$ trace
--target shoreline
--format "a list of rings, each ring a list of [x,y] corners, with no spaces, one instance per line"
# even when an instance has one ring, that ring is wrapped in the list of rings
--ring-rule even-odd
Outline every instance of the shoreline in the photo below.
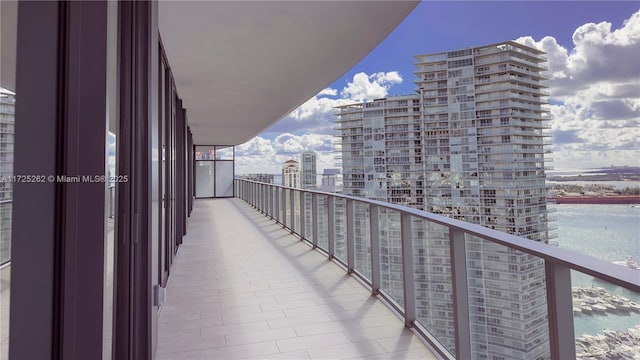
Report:
[[[633,195],[629,196],[622,195],[620,196],[600,196],[597,195],[593,196],[560,196],[549,198],[547,199],[551,202],[554,202],[558,204],[640,204],[640,196]]]

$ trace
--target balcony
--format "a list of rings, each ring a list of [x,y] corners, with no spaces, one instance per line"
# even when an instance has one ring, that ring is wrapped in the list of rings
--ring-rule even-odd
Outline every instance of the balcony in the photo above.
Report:
[[[217,359],[221,358],[300,359],[357,357],[371,359],[391,359],[406,358],[435,359],[433,354],[393,311],[385,306],[353,277],[347,275],[344,269],[273,221],[239,199],[197,200],[189,225],[189,233],[185,238],[171,271],[167,300],[160,313],[159,342],[156,359]]]
[[[301,238],[301,244],[317,248],[344,269],[404,319],[404,324],[430,345],[438,357],[464,359],[480,357],[488,344],[492,353],[500,353],[511,358],[538,358],[569,359],[586,351],[582,343],[578,347],[574,334],[574,315],[579,312],[580,300],[572,295],[572,275],[591,276],[612,289],[639,298],[640,286],[637,270],[609,263],[586,255],[442,216],[393,204],[340,195],[287,188],[242,180],[236,183],[237,195],[265,215],[247,215],[272,226],[271,218]],[[522,236],[537,236],[534,226],[519,230]],[[484,320],[498,325],[481,326]],[[612,348],[606,351],[613,355],[619,350]],[[513,328],[508,324],[521,324],[525,326]],[[494,341],[496,334],[500,334],[501,342]]]

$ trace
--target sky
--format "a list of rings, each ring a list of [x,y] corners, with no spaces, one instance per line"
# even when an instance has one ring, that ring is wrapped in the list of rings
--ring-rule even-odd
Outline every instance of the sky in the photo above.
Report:
[[[640,167],[640,4],[636,1],[423,1],[383,42],[358,64],[325,89],[253,139],[236,147],[236,173],[279,173],[283,162],[289,159],[298,159],[302,150],[318,151],[318,174],[324,169],[340,167],[335,160],[335,106],[389,96],[414,93],[413,55],[455,50],[512,40],[547,51],[552,135],[552,162],[548,163],[557,171],[628,165]]]

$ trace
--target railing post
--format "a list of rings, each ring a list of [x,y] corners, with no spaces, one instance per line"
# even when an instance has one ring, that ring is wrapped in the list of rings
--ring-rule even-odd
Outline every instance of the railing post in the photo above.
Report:
[[[401,213],[401,239],[402,249],[403,271],[404,304],[405,318],[405,327],[412,327],[416,319],[415,293],[414,289],[415,285],[414,280],[413,254],[411,220],[411,215],[405,213]]]
[[[327,205],[328,209],[327,210],[328,220],[327,224],[328,232],[327,234],[328,238],[328,255],[330,261],[334,258],[335,241],[334,224],[335,217],[334,214],[334,202],[335,198],[329,194],[327,200]]]
[[[295,191],[293,188],[289,189],[289,196],[290,216],[290,224],[289,228],[290,228],[292,234],[294,234],[296,229],[295,228]]]
[[[449,228],[449,235],[453,296],[454,320],[456,359],[471,359],[470,321],[469,317],[470,311],[469,307],[466,256],[466,250],[465,233],[461,230]]]
[[[352,274],[354,270],[355,266],[355,257],[354,220],[354,201],[350,199],[346,199],[346,240],[347,262],[347,273]]]
[[[573,305],[570,268],[545,259],[546,290],[547,296],[550,347],[551,353],[551,359],[557,360],[566,359],[575,359],[576,357],[574,332]]]
[[[318,215],[318,195],[314,193],[312,195],[312,222],[313,240],[312,238],[313,249],[317,248],[319,232]]]
[[[299,194],[300,202],[299,207],[300,205],[300,226],[299,235],[300,233],[301,240],[306,239],[305,217],[305,208],[306,200],[305,202],[306,193],[300,190]]]
[[[381,281],[380,256],[379,220],[379,210],[378,206],[369,203],[370,223],[371,251],[371,269],[372,291],[372,295],[378,295],[379,293]]]

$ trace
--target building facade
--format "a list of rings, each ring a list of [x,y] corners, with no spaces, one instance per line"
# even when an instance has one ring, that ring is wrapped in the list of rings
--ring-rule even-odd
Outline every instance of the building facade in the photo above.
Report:
[[[302,172],[302,188],[307,189],[317,189],[317,178],[316,157],[316,153],[313,151],[304,151],[301,156]]]
[[[416,94],[393,97],[339,107],[338,121],[342,148],[344,193],[410,206],[545,243],[551,238],[545,192],[545,146],[549,144],[547,100],[544,72],[546,60],[542,52],[514,42],[506,42],[462,50],[415,56]],[[542,260],[476,239],[466,239],[467,252],[472,350],[475,359],[529,359],[546,358],[549,349],[544,284],[544,265]],[[452,290],[439,255],[449,252],[448,234],[435,229],[425,229],[423,235],[432,253],[422,255],[416,273],[424,284],[417,315],[429,320],[438,333],[434,335],[446,344],[452,345],[451,309],[444,294]],[[400,249],[389,248],[389,259]],[[394,281],[392,270],[387,281]]]
[[[282,183],[284,187],[301,188],[301,176],[299,164],[296,160],[288,160],[283,164],[282,173]]]

